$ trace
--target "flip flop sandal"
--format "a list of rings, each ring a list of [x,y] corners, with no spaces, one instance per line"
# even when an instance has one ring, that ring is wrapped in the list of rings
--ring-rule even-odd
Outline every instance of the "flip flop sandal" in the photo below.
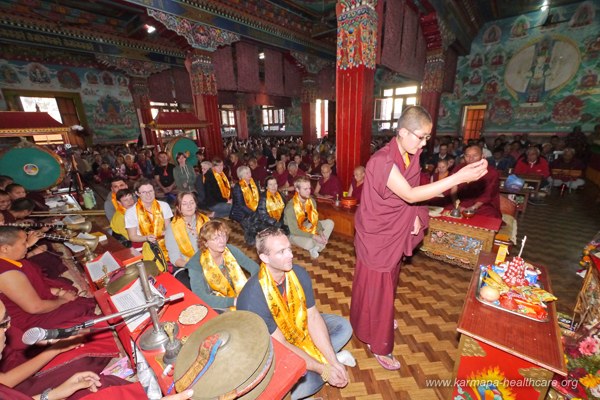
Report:
[[[373,355],[378,362],[384,369],[393,371],[394,370],[399,370],[401,367],[401,363],[396,359],[394,357],[391,353],[387,355],[380,355],[373,353],[369,344],[367,344],[368,349]]]

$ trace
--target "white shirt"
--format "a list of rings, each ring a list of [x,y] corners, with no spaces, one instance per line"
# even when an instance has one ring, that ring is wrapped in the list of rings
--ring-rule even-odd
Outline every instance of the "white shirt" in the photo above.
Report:
[[[141,235],[139,228],[139,222],[137,214],[137,209],[136,204],[126,211],[125,216],[125,226],[128,230],[128,228],[137,228],[137,235]],[[174,216],[170,207],[167,203],[162,201],[157,201],[161,209],[163,216],[165,220],[169,220]]]

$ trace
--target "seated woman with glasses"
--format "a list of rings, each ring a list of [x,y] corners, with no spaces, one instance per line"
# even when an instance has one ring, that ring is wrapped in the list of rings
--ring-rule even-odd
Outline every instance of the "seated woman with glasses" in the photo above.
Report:
[[[230,308],[235,308],[238,296],[247,280],[244,270],[251,275],[257,274],[259,268],[258,264],[247,256],[240,249],[228,243],[230,229],[224,221],[216,219],[208,222],[201,228],[198,245],[199,250],[187,263],[192,291],[210,306],[218,311]]]
[[[154,187],[150,180],[143,178],[136,182],[134,189],[138,197],[137,203],[125,212],[125,225],[131,242],[134,248],[142,248],[143,259],[149,261],[156,261],[158,266],[161,271],[165,271],[168,266],[164,264],[169,260],[164,238],[165,230],[173,216],[170,206],[165,202],[156,200]]]
[[[190,258],[198,251],[198,235],[203,225],[209,221],[208,217],[197,210],[197,205],[194,193],[188,191],[184,191],[177,194],[175,215],[173,219],[166,229],[165,236],[165,243],[171,262],[174,267],[173,274],[177,279],[191,290],[189,272],[185,267]]]

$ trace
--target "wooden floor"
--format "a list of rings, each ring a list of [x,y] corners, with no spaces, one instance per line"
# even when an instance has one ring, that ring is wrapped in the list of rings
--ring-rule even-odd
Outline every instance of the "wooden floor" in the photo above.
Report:
[[[457,353],[458,339],[456,327],[472,272],[417,254],[402,269],[395,302],[396,314],[400,329],[396,332],[394,354],[403,364],[399,371],[386,371],[370,356],[364,344],[354,337],[346,347],[357,358],[357,366],[350,369],[350,384],[342,389],[326,386],[314,397],[325,399],[371,400],[378,399],[403,399],[412,400],[451,399],[452,387],[432,384],[432,380],[451,379]],[[600,229],[600,205],[594,203],[598,189],[591,186],[580,191],[561,196],[557,193],[552,194],[545,205],[529,205],[526,213],[519,221],[519,240],[527,234],[527,240],[523,255],[526,260],[547,266],[555,293],[559,298],[557,310],[571,314],[583,279],[575,274],[582,249]],[[354,249],[351,240],[334,237],[316,262],[312,261],[306,251],[295,247],[295,261],[307,269],[313,278],[318,308],[321,312],[334,313],[349,317],[351,286],[355,260]],[[253,249],[246,247],[240,232],[234,232],[231,241],[251,253]]]
[[[346,347],[357,360],[357,366],[350,369],[350,384],[342,389],[326,386],[314,397],[325,399],[371,400],[378,399],[403,399],[412,400],[451,399],[452,388],[430,381],[451,378],[458,345],[456,326],[472,272],[427,257],[418,253],[402,269],[395,302],[396,318],[400,326],[395,336],[394,354],[403,364],[399,371],[386,371],[370,356],[364,344],[354,337]],[[557,305],[559,311],[571,313],[583,280],[574,274],[579,268],[578,263],[583,246],[600,230],[600,206],[594,203],[598,190],[590,185],[584,189],[561,197],[554,192],[545,205],[529,205],[526,213],[519,221],[519,240],[527,234],[527,241],[523,256],[528,261],[548,266],[554,291],[559,298]],[[351,287],[355,258],[352,241],[333,236],[328,246],[315,263],[305,251],[295,247],[295,262],[307,268],[313,279],[318,308],[322,312],[349,316]],[[254,256],[255,250],[244,244],[241,229],[234,229],[230,241]]]

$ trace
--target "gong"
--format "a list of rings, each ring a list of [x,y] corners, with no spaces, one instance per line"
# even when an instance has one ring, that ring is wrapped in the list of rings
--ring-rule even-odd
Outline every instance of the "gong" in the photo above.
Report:
[[[130,283],[137,279],[139,276],[139,271],[135,263],[127,267],[127,268],[116,270],[111,277],[109,282],[106,288],[109,295],[113,295],[117,293]],[[143,262],[148,276],[157,276],[159,273],[158,268],[155,262],[143,260]]]
[[[65,175],[65,171],[62,160],[59,156],[43,147],[31,144],[26,147],[15,147],[7,149],[0,154],[0,171],[10,176],[16,182],[24,186],[26,190],[31,191],[45,190],[55,186],[63,181]]]
[[[210,336],[218,334],[224,343],[217,350],[214,361],[192,387],[194,391],[193,400],[199,400],[215,399],[222,395],[233,393],[237,394],[236,398],[247,400],[256,399],[264,390],[272,377],[275,365],[274,358],[274,351],[268,329],[262,318],[255,314],[247,311],[231,311],[220,315],[206,322],[190,336],[183,346],[175,362],[174,381],[180,379],[192,365],[197,357],[202,343]]]
[[[192,139],[185,137],[181,136],[175,138],[171,140],[166,144],[165,149],[166,153],[170,156],[173,161],[173,163],[176,167],[178,165],[176,157],[179,152],[186,154],[187,158],[186,162],[189,168],[193,168],[197,164],[196,153],[198,151],[198,147],[196,143]]]

